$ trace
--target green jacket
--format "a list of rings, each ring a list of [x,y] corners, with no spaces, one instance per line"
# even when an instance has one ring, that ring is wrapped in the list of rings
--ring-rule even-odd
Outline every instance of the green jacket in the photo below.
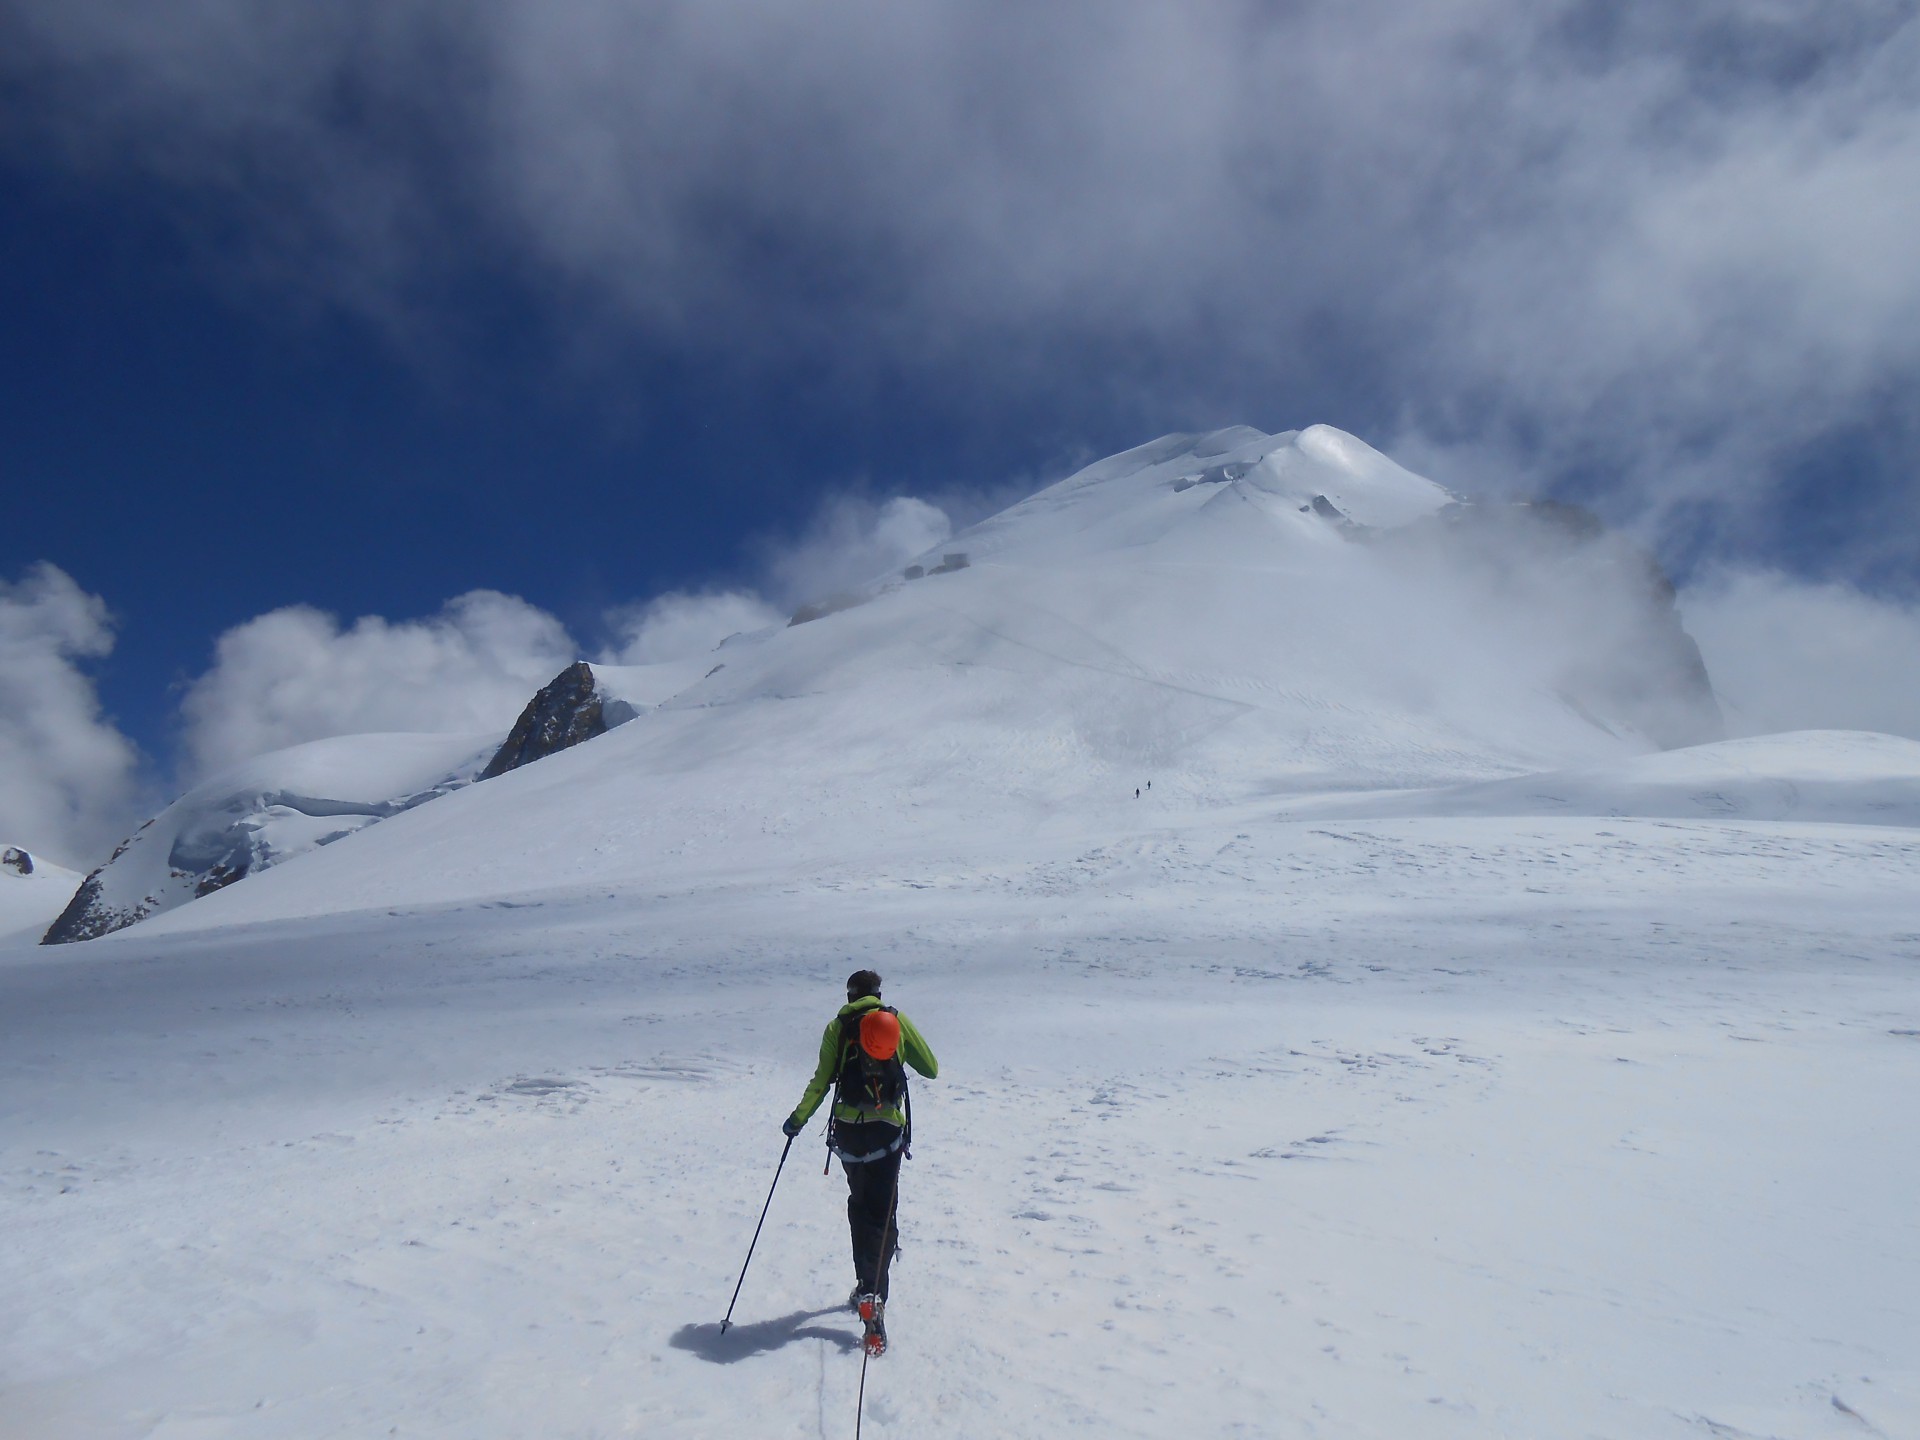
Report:
[[[867,996],[843,1006],[823,1033],[815,1072],[791,1119],[804,1126],[836,1083],[842,1062],[841,1017],[880,1008],[882,1003],[878,997]],[[898,1058],[928,1079],[937,1076],[938,1066],[934,1053],[906,1015],[896,1012],[901,1032]],[[896,1107],[868,1112],[850,1104],[837,1104],[833,1110],[833,1118],[850,1123],[879,1120],[903,1127],[904,1114]]]

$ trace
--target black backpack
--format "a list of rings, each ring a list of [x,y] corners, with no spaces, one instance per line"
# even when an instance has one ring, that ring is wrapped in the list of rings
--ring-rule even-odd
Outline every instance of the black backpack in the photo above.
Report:
[[[835,1090],[835,1105],[846,1104],[868,1111],[896,1108],[906,1103],[907,1089],[906,1073],[898,1053],[886,1060],[874,1060],[862,1047],[859,1036],[860,1026],[866,1015],[881,1011],[898,1016],[898,1012],[891,1006],[880,1006],[839,1016],[841,1035],[841,1062]]]

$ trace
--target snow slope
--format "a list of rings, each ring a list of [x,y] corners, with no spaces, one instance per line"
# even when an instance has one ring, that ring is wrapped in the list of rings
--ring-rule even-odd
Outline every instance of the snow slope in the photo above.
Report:
[[[840,1178],[821,1175],[818,1122],[783,1169],[729,1335],[718,1326],[843,976],[871,965],[939,1052],[941,1077],[918,1085],[890,1322],[896,1348],[866,1374],[865,1436],[1786,1437],[1920,1436],[1920,1150],[1904,1141],[1920,1079],[1920,850],[1914,746],[1888,737],[1810,733],[1655,753],[1633,685],[1600,673],[1662,635],[1631,565],[1595,563],[1558,591],[1522,553],[1455,564],[1448,497],[1335,432],[1233,432],[1163,441],[1087,470],[943,546],[967,567],[877,583],[837,614],[728,643],[699,678],[605,736],[405,813],[96,943],[0,953],[0,1434],[10,1439],[851,1435],[859,1375]]]
[[[872,964],[938,1050],[941,1078],[918,1085],[887,1356],[866,1377],[866,1436],[1093,1435],[1172,1437],[1905,1436],[1920,1434],[1920,1253],[1912,1218],[1920,1152],[1901,1140],[1920,1079],[1920,831],[1898,827],[1585,818],[1423,817],[1339,823],[1177,815],[1144,800],[1095,839],[980,841],[971,862],[793,863],[758,877],[548,890],[540,897],[172,934],[144,925],[95,943],[0,957],[0,1434],[44,1440],[120,1437],[851,1435],[857,1374],[840,1179],[821,1177],[818,1123],[786,1165],[728,1337],[716,1333],[816,1046],[847,970]]]
[[[605,696],[608,703],[610,727],[624,723],[637,715],[665,703],[703,678],[723,660],[716,654],[687,659],[628,666],[593,663],[592,668],[598,690]]]
[[[1444,534],[1395,541],[1452,499],[1341,432],[1318,427],[1274,437],[1247,430],[1168,439],[1093,466],[947,542],[936,554],[967,553],[968,568],[877,585],[863,603],[806,623],[733,639],[698,681],[593,742],[386,822],[354,840],[200,902],[167,923],[201,927],[374,905],[454,902],[536,889],[552,874],[583,884],[764,872],[792,861],[971,852],[983,833],[1010,838],[1111,827],[1149,779],[1156,797],[1203,810],[1328,789],[1421,788],[1634,756],[1654,746],[1590,673],[1618,661],[1617,641],[1650,613],[1639,576],[1581,572],[1555,550],[1540,572],[1459,563]],[[1320,514],[1317,496],[1372,524]],[[1657,655],[1636,685],[1668,678]]]
[[[6,866],[0,866],[0,947],[22,941],[35,942],[71,898],[82,877],[78,873],[53,864],[25,847],[20,847],[32,856],[33,872],[22,876]],[[15,847],[0,843],[0,852]]]
[[[1481,816],[1580,815],[1802,821],[1920,828],[1920,742],[1889,735],[1847,731],[1812,731],[1738,739],[1595,766],[1447,788],[1416,795],[1403,793],[1316,797],[1294,807],[1292,813],[1345,818],[1410,815]]]

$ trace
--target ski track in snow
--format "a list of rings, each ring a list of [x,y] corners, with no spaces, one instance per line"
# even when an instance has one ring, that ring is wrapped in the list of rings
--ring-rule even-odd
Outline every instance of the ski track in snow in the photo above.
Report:
[[[789,1159],[727,1337],[717,1327],[840,978],[872,963],[939,1052],[943,1076],[918,1085],[888,1354],[868,1375],[870,1435],[1831,1436],[1920,1435],[1919,1160],[1905,1133],[1920,1079],[1920,831],[1846,826],[1527,818],[1177,824],[971,864],[911,857],[661,893],[595,891],[200,932],[0,955],[0,1210],[10,1242],[0,1254],[0,1433],[10,1437],[851,1435],[858,1366],[839,1172],[822,1179],[818,1120]]]

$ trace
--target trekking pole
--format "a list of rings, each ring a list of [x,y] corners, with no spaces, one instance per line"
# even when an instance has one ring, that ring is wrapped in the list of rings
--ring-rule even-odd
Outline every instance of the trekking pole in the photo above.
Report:
[[[746,1271],[770,1206],[779,1177],[795,1137],[788,1136],[771,1186],[745,1260],[725,1317],[719,1331],[723,1336],[730,1324],[731,1313],[737,1301]]]

